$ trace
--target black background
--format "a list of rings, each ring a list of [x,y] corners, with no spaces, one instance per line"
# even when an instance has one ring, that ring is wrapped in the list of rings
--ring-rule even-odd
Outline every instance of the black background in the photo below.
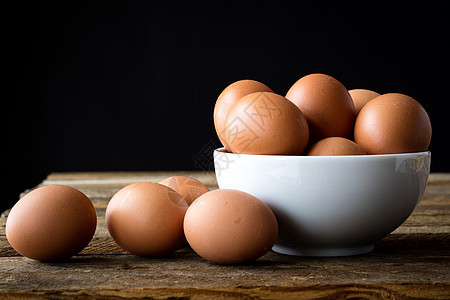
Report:
[[[39,2],[3,4],[3,62],[4,82],[2,127],[3,131],[4,192],[0,204],[3,210],[16,201],[20,192],[37,184],[50,172],[63,171],[191,170],[210,168],[209,150],[220,145],[215,134],[212,118],[214,103],[221,91],[229,84],[240,79],[254,79],[265,83],[278,93],[284,95],[292,84],[302,76],[317,72],[328,74],[340,80],[348,89],[367,88],[381,93],[398,92],[410,95],[421,103],[429,113],[433,125],[432,152],[432,172],[450,171],[450,163],[446,148],[448,133],[448,71],[449,35],[444,6],[415,4],[390,6],[364,2],[360,6],[335,4],[260,4],[244,5],[238,2],[212,2],[210,6],[171,3],[164,7],[156,6],[150,1]]]

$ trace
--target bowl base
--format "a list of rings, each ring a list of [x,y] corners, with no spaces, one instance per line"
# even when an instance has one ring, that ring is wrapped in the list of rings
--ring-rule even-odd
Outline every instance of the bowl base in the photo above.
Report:
[[[360,245],[356,246],[336,247],[292,247],[275,244],[272,249],[275,252],[282,254],[298,256],[328,257],[350,256],[355,255],[365,254],[373,251],[375,244]]]

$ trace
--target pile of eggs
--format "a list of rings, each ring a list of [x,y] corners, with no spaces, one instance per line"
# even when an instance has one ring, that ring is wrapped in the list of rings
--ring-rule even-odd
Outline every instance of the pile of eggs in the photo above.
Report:
[[[326,74],[310,74],[299,79],[288,91],[284,97],[275,93],[263,83],[252,80],[240,80],[226,87],[217,99],[214,110],[214,124],[218,137],[228,152],[243,154],[302,155],[350,155],[403,153],[427,151],[431,140],[431,122],[425,109],[415,100],[409,96],[397,93],[379,94],[373,91],[362,89],[348,90],[336,79]]]
[[[222,189],[209,191],[207,187],[199,181],[189,177],[175,176],[164,180],[159,183],[144,182],[132,184],[124,188],[115,194],[108,205],[106,212],[106,222],[108,230],[113,239],[124,249],[141,256],[160,256],[172,252],[185,245],[187,241],[193,250],[204,258],[215,263],[228,264],[237,264],[258,258],[270,250],[276,240],[278,233],[278,227],[276,219],[272,211],[266,204],[250,194],[235,190]]]
[[[268,252],[275,243],[278,233],[278,225],[274,214],[266,204],[250,194],[236,190],[220,189],[211,191],[202,183],[194,178],[183,176],[172,176],[157,183],[151,182],[140,182],[131,184],[118,191],[109,202],[105,216],[108,233],[120,247],[136,255],[147,257],[163,256],[183,247],[188,242],[192,249],[202,257],[214,263],[227,264],[238,264],[256,259]],[[63,185],[48,185],[33,190],[20,199],[10,211],[6,224],[6,236],[11,246],[21,255],[40,261],[51,261],[64,260],[78,253],[88,245],[95,233],[97,221],[95,208],[88,197],[75,188]]]
[[[274,93],[268,86],[253,80],[242,80],[229,85],[218,97],[214,111],[214,122],[216,131],[225,148],[232,153],[289,155],[351,155],[417,152],[427,150],[431,140],[431,122],[425,110],[417,101],[406,95],[394,93],[381,95],[369,90],[348,90],[335,78],[322,74],[312,74],[301,78],[290,88],[285,97]],[[161,256],[173,252],[188,243],[195,252],[209,261],[222,264],[237,264],[256,259],[268,252],[275,243],[278,233],[278,225],[274,214],[266,204],[253,196],[242,191],[223,189],[210,191],[204,184],[190,177],[174,176],[157,183],[141,182],[128,185],[114,195],[107,206],[105,218],[108,232],[118,245],[131,253],[142,256]],[[95,233],[97,222],[96,211],[89,198],[77,189],[62,185],[49,185],[35,189],[20,199],[10,211],[6,224],[6,236],[11,246],[19,253],[30,258],[42,261],[64,260],[78,253],[88,245]]]

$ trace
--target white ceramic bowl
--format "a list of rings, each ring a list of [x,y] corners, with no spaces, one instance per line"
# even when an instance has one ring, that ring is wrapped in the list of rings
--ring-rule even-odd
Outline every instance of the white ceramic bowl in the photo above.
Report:
[[[410,215],[424,193],[429,174],[431,158],[430,152],[381,155],[339,156],[303,156],[235,154],[227,152],[223,148],[214,150],[214,158],[217,181],[220,188],[236,189],[247,192],[259,198],[270,206],[276,215],[279,225],[279,235],[273,251],[285,254],[305,256],[341,256],[361,254],[371,252],[376,241],[387,235],[401,225]]]

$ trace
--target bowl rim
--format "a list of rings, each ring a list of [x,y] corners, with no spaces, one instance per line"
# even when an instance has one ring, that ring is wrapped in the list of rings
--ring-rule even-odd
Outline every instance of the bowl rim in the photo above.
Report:
[[[218,148],[214,149],[214,153],[222,153],[227,155],[231,155],[249,157],[262,157],[273,158],[300,159],[298,158],[305,159],[327,159],[331,158],[336,159],[347,159],[349,158],[362,159],[370,157],[371,158],[375,158],[404,157],[413,155],[416,156],[423,156],[423,155],[427,156],[431,155],[431,151],[429,150],[424,151],[403,153],[383,154],[376,154],[354,155],[347,155],[313,156],[302,155],[270,154],[255,154],[235,153],[229,152],[223,147]]]

